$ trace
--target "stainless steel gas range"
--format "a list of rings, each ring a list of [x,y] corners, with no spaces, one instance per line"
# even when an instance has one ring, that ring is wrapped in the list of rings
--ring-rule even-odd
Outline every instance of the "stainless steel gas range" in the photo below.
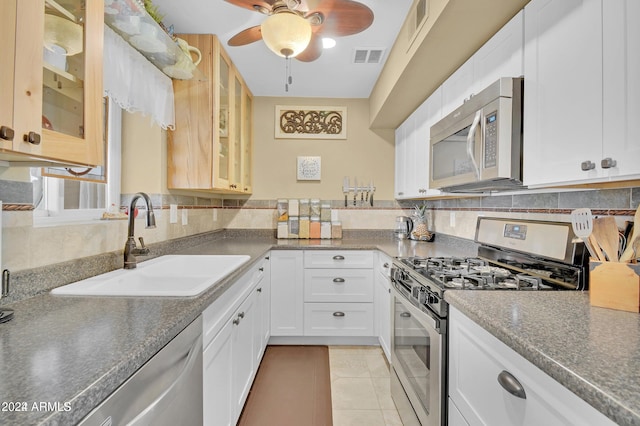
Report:
[[[477,223],[475,240],[479,245],[477,257],[423,257],[394,258],[391,273],[393,302],[392,329],[392,396],[405,425],[439,426],[446,425],[447,359],[447,327],[448,305],[444,298],[445,292],[453,290],[530,291],[583,290],[587,288],[588,256],[581,241],[575,237],[570,223],[480,217]]]

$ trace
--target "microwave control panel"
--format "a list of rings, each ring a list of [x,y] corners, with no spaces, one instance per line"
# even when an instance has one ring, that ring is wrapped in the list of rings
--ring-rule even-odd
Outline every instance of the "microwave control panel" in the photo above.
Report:
[[[489,168],[496,167],[497,163],[497,150],[498,148],[497,131],[498,122],[497,111],[494,111],[485,116],[484,147],[484,168]]]

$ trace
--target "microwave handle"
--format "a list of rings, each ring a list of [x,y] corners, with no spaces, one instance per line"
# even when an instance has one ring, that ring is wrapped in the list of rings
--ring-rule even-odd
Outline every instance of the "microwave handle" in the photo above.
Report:
[[[482,110],[478,110],[476,113],[468,134],[467,139],[467,153],[472,162],[476,173],[477,179],[480,179],[480,172],[475,156],[474,150],[475,146],[474,142],[476,131],[478,127],[481,123],[482,115]]]

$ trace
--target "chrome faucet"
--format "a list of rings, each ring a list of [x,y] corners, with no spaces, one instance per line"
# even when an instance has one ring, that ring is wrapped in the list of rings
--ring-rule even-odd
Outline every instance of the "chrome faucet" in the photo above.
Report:
[[[137,267],[136,255],[145,255],[149,253],[149,249],[144,245],[144,241],[142,237],[139,238],[142,247],[138,248],[135,241],[134,232],[134,224],[135,216],[134,212],[136,203],[139,198],[143,198],[146,205],[146,228],[155,228],[156,226],[153,208],[150,198],[146,193],[140,192],[134,195],[130,203],[128,219],[128,236],[124,250],[124,269],[133,269]]]

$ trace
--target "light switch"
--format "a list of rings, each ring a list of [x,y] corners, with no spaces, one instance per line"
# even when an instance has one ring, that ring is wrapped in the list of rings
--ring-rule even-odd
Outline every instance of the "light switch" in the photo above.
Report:
[[[182,209],[182,225],[187,225],[188,223],[188,210],[186,209]]]
[[[170,204],[170,223],[177,223],[178,221],[178,206],[175,204]]]

